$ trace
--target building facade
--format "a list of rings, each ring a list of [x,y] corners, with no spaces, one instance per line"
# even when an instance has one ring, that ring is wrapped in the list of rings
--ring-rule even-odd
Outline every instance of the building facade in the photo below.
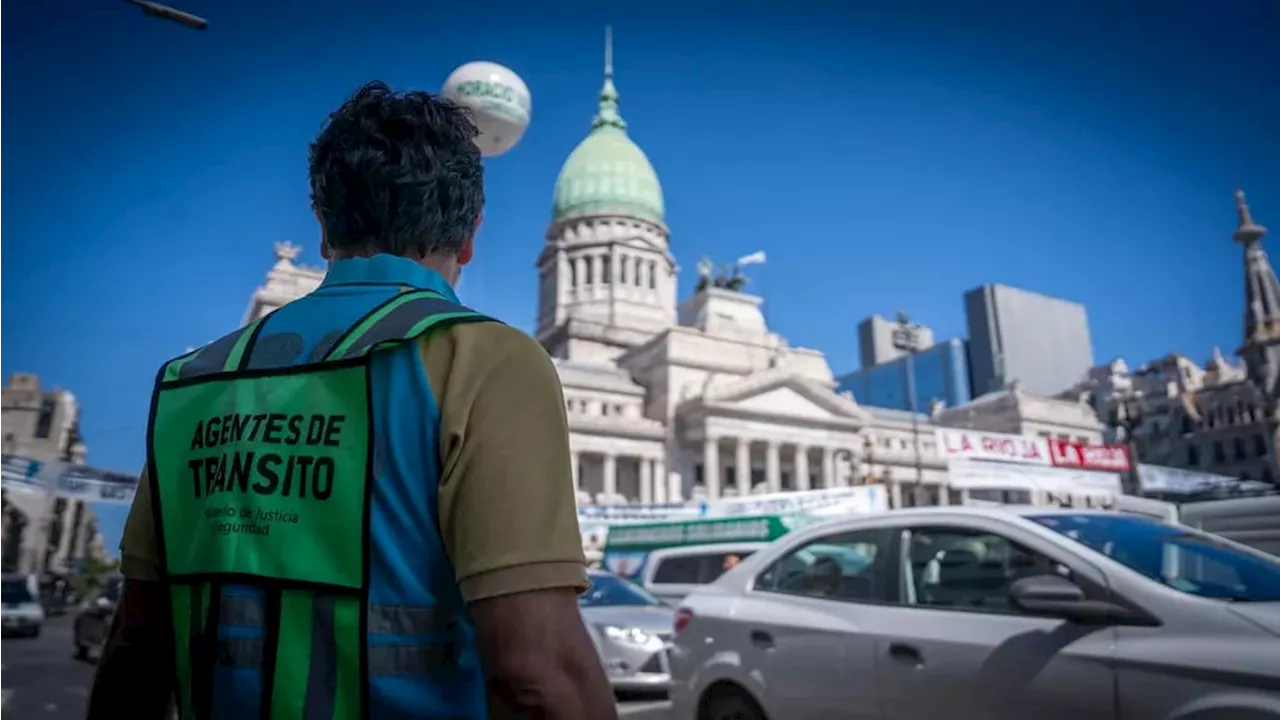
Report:
[[[980,395],[998,390],[1014,380],[1019,381],[1031,392],[1043,395],[1057,394],[1077,384],[1094,363],[1086,308],[1080,304],[999,284],[987,284],[964,294],[964,302],[969,340],[969,360],[973,394]]]
[[[899,328],[899,323],[885,318],[879,315],[872,315],[861,321],[858,326],[860,361],[860,370],[865,371],[903,357],[907,352],[894,343],[894,331]],[[917,323],[914,327],[919,348],[928,348],[934,344],[934,335],[932,330]]]
[[[838,391],[852,393],[859,405],[902,410],[925,410],[940,402],[951,408],[962,405],[972,400],[966,343],[963,339],[954,338],[938,343],[934,343],[915,353],[909,362],[904,355],[875,366],[861,369],[838,378]],[[914,405],[909,393],[913,384],[915,392]]]
[[[587,136],[569,155],[556,181],[550,222],[534,264],[539,280],[534,334],[556,363],[565,396],[576,487],[580,504],[653,503],[722,498],[757,493],[845,487],[855,483],[883,483],[899,505],[905,482],[923,489],[922,496],[944,503],[953,500],[928,413],[861,406],[852,392],[841,392],[822,351],[792,346],[764,320],[761,297],[742,292],[734,278],[705,276],[692,296],[678,300],[678,275],[659,177],[624,122],[610,62],[606,64],[604,82]],[[323,271],[294,265],[298,248],[280,243],[266,282],[253,298],[245,318],[257,318],[318,286]],[[1066,421],[1074,433],[1074,408]]]
[[[3,528],[0,532],[0,560],[5,571],[68,575],[78,561],[100,550],[102,542],[93,508],[83,501],[65,498],[6,483],[3,492]],[[2,399],[3,454],[41,461],[62,461],[79,464],[85,461],[88,452],[79,434],[79,407],[74,395],[68,390],[42,388],[39,376],[29,373],[13,373],[0,392]]]
[[[1243,192],[1236,192],[1237,227],[1231,238],[1240,244],[1244,258],[1245,305],[1241,344],[1236,352],[1240,362],[1230,362],[1217,347],[1203,367],[1186,357],[1172,354],[1132,370],[1122,359],[1091,370],[1085,380],[1066,394],[1084,397],[1111,426],[1110,435],[1120,438],[1127,433],[1121,427],[1131,424],[1134,447],[1141,462],[1275,484],[1280,477],[1276,453],[1276,429],[1280,419],[1280,286],[1262,244],[1267,229],[1254,221]]]

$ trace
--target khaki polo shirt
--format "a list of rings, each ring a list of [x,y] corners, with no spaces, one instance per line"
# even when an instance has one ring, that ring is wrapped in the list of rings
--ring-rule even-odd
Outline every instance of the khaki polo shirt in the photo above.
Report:
[[[441,415],[440,452],[442,467],[438,490],[439,522],[443,541],[467,601],[538,589],[572,586],[582,592],[587,586],[586,565],[577,518],[565,405],[559,378],[551,359],[536,341],[516,329],[498,323],[484,322],[455,325],[421,338],[417,343]],[[128,577],[143,580],[160,579],[149,482],[142,477],[121,540],[121,571]]]

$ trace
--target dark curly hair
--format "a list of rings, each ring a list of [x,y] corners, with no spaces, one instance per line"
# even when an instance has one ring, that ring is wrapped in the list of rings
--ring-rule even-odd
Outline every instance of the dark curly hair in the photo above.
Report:
[[[310,197],[322,224],[325,240],[337,257],[383,253],[412,257],[459,252],[476,227],[484,204],[483,169],[479,150],[474,141],[478,133],[468,110],[426,92],[393,92],[385,83],[374,81],[363,86],[333,114],[309,148]]]

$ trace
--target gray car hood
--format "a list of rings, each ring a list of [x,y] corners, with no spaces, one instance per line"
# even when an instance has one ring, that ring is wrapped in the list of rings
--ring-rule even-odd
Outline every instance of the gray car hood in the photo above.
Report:
[[[1234,602],[1227,606],[1234,613],[1248,620],[1276,636],[1280,636],[1280,602]]]
[[[674,608],[663,606],[598,606],[581,608],[582,615],[588,624],[600,626],[604,625],[625,628],[633,628],[666,637],[674,631]]]

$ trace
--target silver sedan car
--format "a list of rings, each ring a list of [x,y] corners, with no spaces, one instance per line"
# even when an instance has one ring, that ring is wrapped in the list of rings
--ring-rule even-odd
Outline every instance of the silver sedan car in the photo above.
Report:
[[[691,593],[678,610],[671,659],[673,720],[1280,720],[1280,559],[1183,526],[1107,511],[956,507],[907,510],[828,522],[784,536],[711,584]]]
[[[586,625],[595,643],[603,665],[615,691],[621,693],[666,693],[670,679],[667,651],[673,630],[674,608],[639,586],[610,573],[591,571],[591,589],[579,598],[579,605]]]

